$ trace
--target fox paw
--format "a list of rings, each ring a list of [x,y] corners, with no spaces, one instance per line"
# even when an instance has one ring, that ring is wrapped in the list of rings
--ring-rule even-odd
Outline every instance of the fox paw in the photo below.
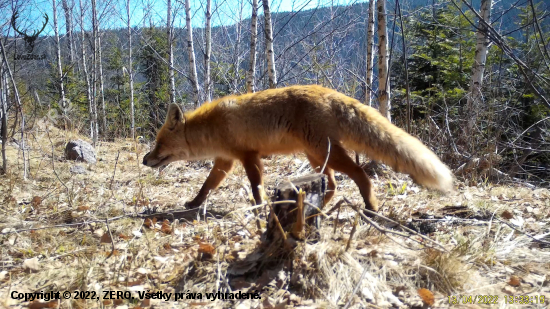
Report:
[[[193,201],[186,202],[184,205],[185,208],[189,209],[193,209],[199,207],[202,203],[202,201],[201,201],[191,200]]]

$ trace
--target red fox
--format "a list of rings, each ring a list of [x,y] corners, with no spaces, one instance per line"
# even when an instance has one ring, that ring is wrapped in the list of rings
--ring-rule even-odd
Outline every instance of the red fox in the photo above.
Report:
[[[394,170],[409,174],[419,184],[445,192],[452,190],[453,177],[449,168],[440,161],[437,156],[417,139],[392,124],[376,110],[336,91],[315,85],[288,87],[235,96],[227,96],[205,104],[195,110],[184,114],[176,104],[170,104],[164,125],[158,132],[154,149],[143,157],[143,164],[152,167],[159,167],[178,160],[193,160],[214,158],[214,166],[196,197],[185,205],[190,209],[202,205],[211,190],[216,189],[233,167],[236,160],[241,161],[251,184],[254,200],[259,204],[263,203],[258,186],[263,185],[261,156],[304,151],[312,167],[319,171],[326,161],[326,167],[323,172],[328,178],[328,190],[324,202],[325,206],[334,195],[337,186],[334,174],[334,170],[347,174],[358,186],[368,210],[377,211],[378,203],[368,176],[347,154],[346,149],[366,154],[371,158],[391,166]]]

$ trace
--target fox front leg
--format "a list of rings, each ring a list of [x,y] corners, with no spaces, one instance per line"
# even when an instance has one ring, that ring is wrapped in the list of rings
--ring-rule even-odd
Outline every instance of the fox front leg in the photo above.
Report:
[[[187,208],[195,208],[200,206],[206,199],[210,191],[217,188],[220,184],[232,170],[234,165],[234,160],[230,160],[219,158],[215,158],[214,165],[210,173],[196,197],[191,201],[186,203],[185,206]]]

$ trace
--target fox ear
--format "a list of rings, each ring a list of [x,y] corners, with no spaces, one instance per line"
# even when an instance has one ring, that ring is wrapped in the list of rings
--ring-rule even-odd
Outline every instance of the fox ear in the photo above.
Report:
[[[177,104],[173,103],[169,106],[165,123],[170,129],[174,129],[178,123],[181,123],[183,119],[183,113]]]

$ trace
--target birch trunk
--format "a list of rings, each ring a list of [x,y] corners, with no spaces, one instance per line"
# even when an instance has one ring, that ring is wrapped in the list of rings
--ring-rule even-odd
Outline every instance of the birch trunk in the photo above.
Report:
[[[204,56],[205,68],[205,83],[204,87],[205,91],[206,99],[207,102],[211,101],[211,75],[210,68],[211,46],[211,0],[206,0],[205,27],[205,52]]]
[[[410,101],[410,89],[408,71],[407,50],[406,39],[404,31],[403,17],[399,0],[396,0],[396,4],[399,14],[401,29],[402,42],[403,52],[403,60],[405,72],[406,93],[407,107],[407,111],[406,115],[407,119],[406,121],[407,127],[407,131],[409,134],[411,130],[410,125],[410,110],[411,106]]]
[[[97,44],[98,50],[98,58],[99,74],[100,92],[101,98],[102,120],[102,134],[105,135],[107,131],[106,107],[105,101],[104,90],[103,68],[102,66],[101,37],[99,33],[100,32],[96,30],[97,38],[98,46]]]
[[[28,161],[26,151],[26,146],[24,133],[25,129],[25,118],[21,101],[15,80],[8,63],[4,45],[3,44],[2,40],[0,40],[0,49],[5,67],[11,82],[13,88],[18,110],[19,110],[21,119],[20,128],[20,148],[22,152],[23,162],[23,176],[24,180],[27,180],[29,171],[28,165]],[[6,87],[6,92],[8,90]],[[7,132],[7,126],[6,129]]]
[[[99,128],[97,114],[97,51],[98,45],[97,36],[97,13],[96,0],[91,0],[92,12],[92,28],[93,46],[92,81],[92,87],[93,115],[95,126],[95,130],[94,134],[93,143],[94,147],[96,146],[98,139],[99,132]]]
[[[80,21],[81,43],[81,52],[82,64],[86,85],[88,104],[89,110],[90,132],[90,137],[92,140],[96,140],[95,134],[97,125],[97,122],[94,122],[94,103],[92,95],[92,90],[89,72],[88,73],[86,54],[85,35],[83,19],[84,19],[84,10],[82,4],[82,0],[79,0],[80,12]]]
[[[133,70],[132,47],[132,40],[131,25],[130,4],[130,0],[127,0],[127,28],[129,43],[129,47],[128,68],[130,95],[130,107],[131,129],[131,135],[132,139],[135,139],[135,125],[134,102],[134,98],[133,75]]]
[[[481,87],[484,73],[489,43],[487,35],[487,28],[481,20],[478,23],[478,31],[476,37],[476,41],[475,60],[473,65],[472,76],[467,103],[467,108],[468,120],[466,130],[466,135],[472,134],[472,130],[476,122],[478,109],[482,99]],[[486,23],[490,23],[492,0],[482,0],[481,2],[480,15]]]
[[[7,78],[4,72],[4,66],[3,61],[0,65],[0,107],[1,119],[0,126],[1,124],[0,131],[0,135],[2,143],[1,151],[2,159],[2,169],[0,170],[0,174],[7,174],[7,159],[6,155],[7,135],[8,130],[7,123],[7,98],[6,94],[7,84]]]
[[[58,30],[57,15],[57,7],[56,0],[52,0],[53,13],[54,31],[55,38],[56,44],[56,53],[57,71],[59,78],[58,82],[59,84],[60,105],[62,109],[63,113],[64,121],[64,129],[66,130],[68,129],[67,124],[68,117],[67,114],[68,107],[67,101],[65,97],[62,66],[61,57],[61,49]]]
[[[174,64],[173,53],[173,31],[171,15],[172,15],[171,8],[171,0],[167,0],[167,34],[169,50],[169,60],[168,58],[169,65],[169,69],[170,91],[170,103],[175,103],[175,81],[173,65]]]
[[[372,88],[373,68],[374,52],[373,54],[374,44],[374,26],[375,20],[374,16],[375,4],[375,0],[369,0],[369,4],[367,26],[367,36],[366,68],[366,83],[365,104],[372,107]]]
[[[193,99],[196,107],[200,105],[199,96],[199,86],[196,67],[194,50],[193,43],[193,36],[191,23],[190,0],[185,0],[186,24],[188,37],[187,35],[187,42],[189,62],[190,74],[193,90]]]
[[[73,33],[72,16],[73,8],[73,4],[72,2],[70,7],[67,0],[62,0],[62,5],[64,12],[66,24],[66,29],[67,45],[69,52],[69,59],[71,64],[75,63],[74,62]]]
[[[262,0],[263,7],[264,11],[265,33],[266,49],[266,55],[268,68],[269,84],[269,88],[277,88],[277,77],[275,67],[274,53],[273,42],[273,35],[271,15],[269,4],[269,0]]]
[[[258,0],[252,0],[252,6],[251,27],[250,54],[249,69],[246,83],[247,93],[253,93],[255,90],[255,80],[256,58],[257,31],[257,18]]]
[[[377,0],[378,34],[378,73],[379,87],[378,91],[379,107],[380,113],[386,117],[391,122],[391,116],[390,111],[391,107],[390,98],[390,86],[388,72],[388,39],[386,13],[386,0]]]
[[[234,55],[233,62],[234,74],[232,74],[232,79],[231,83],[233,88],[233,93],[238,93],[239,91],[238,87],[239,87],[240,76],[239,71],[240,63],[241,59],[240,54],[240,48],[242,33],[242,16],[244,5],[244,1],[240,0],[239,3],[240,6],[239,11],[239,16],[238,20],[236,24],[236,37],[234,45]]]

